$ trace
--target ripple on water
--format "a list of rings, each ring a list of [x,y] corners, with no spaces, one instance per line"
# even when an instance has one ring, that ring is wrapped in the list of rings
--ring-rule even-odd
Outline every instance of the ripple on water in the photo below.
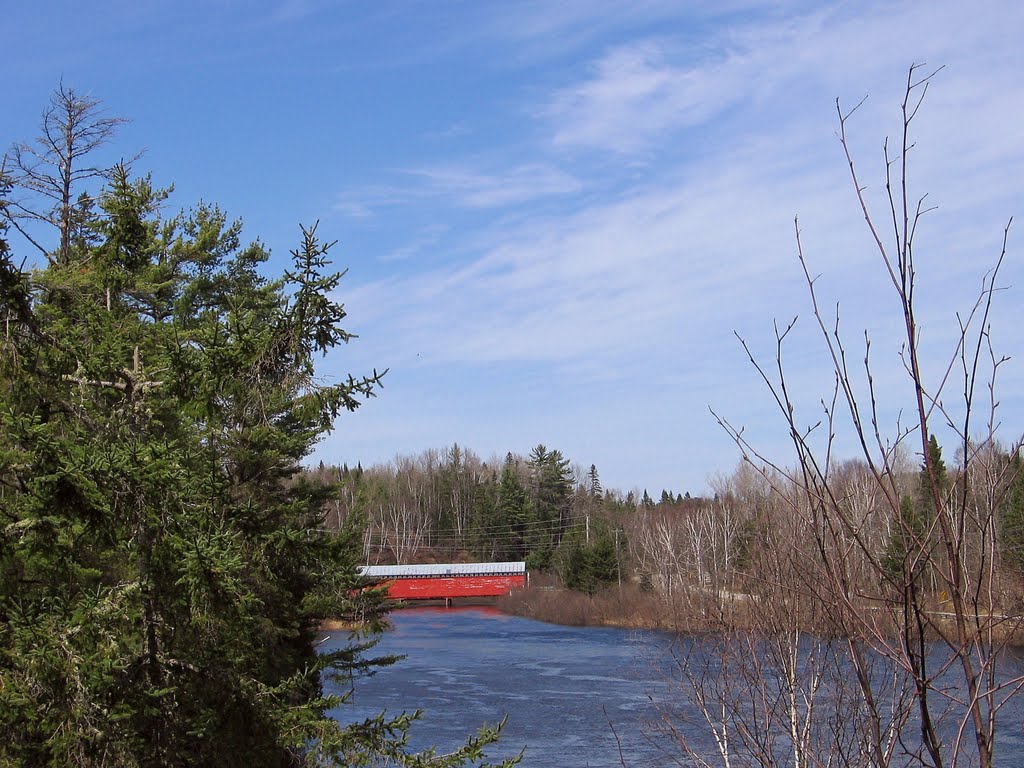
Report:
[[[561,627],[474,609],[412,609],[393,614],[394,631],[386,634],[375,650],[383,654],[409,654],[407,659],[357,684],[352,703],[335,714],[348,722],[389,710],[426,708],[425,719],[414,728],[411,741],[418,748],[436,745],[442,749],[452,748],[484,721],[495,722],[507,713],[509,722],[495,757],[513,755],[525,744],[528,748],[524,766],[620,766],[612,725],[624,740],[624,750],[631,764],[639,767],[663,764],[640,733],[640,722],[653,716],[638,655],[653,650],[657,637],[625,630]]]
[[[558,627],[478,609],[412,609],[393,614],[394,631],[386,634],[374,652],[409,655],[407,659],[357,683],[353,701],[332,714],[347,723],[386,711],[426,709],[425,719],[412,730],[411,744],[418,749],[435,745],[447,752],[484,722],[496,723],[506,714],[510,717],[501,741],[491,752],[492,759],[514,755],[526,744],[525,767],[610,768],[620,766],[618,738],[626,764],[634,768],[653,768],[674,763],[672,747],[665,738],[649,733],[648,725],[660,718],[651,699],[664,701],[673,695],[673,684],[666,681],[665,653],[673,641],[666,633],[611,629]],[[1004,720],[997,763],[1004,768],[1016,768],[1024,748],[1019,708]],[[336,649],[341,641],[326,640],[324,651]],[[709,736],[703,729],[692,736],[700,743]]]

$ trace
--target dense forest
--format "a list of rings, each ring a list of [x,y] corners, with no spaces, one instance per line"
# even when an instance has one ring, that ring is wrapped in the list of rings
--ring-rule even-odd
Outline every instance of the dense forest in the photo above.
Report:
[[[310,483],[334,485],[338,492],[327,502],[325,524],[338,532],[357,519],[367,564],[459,561],[525,560],[532,571],[550,571],[565,587],[590,594],[612,585],[633,584],[666,598],[694,589],[754,589],[753,565],[780,543],[773,529],[786,513],[788,481],[784,474],[756,464],[742,463],[732,473],[715,475],[706,497],[661,490],[656,501],[650,493],[603,488],[596,465],[586,469],[540,443],[526,457],[508,452],[504,459],[484,461],[471,450],[456,444],[365,468],[321,464],[304,472]],[[872,490],[870,468],[863,462],[847,461],[832,474],[846,510],[862,519],[860,529],[883,573],[873,576],[865,563],[864,579],[897,578],[917,541],[936,536],[928,512],[933,503],[925,469],[905,455],[898,466],[899,507],[895,515],[883,506]],[[992,523],[1001,569],[1010,578],[1024,575],[1024,480],[1019,453],[995,446],[986,457],[998,487],[985,489],[1000,500]],[[961,478],[947,470],[938,441],[931,437],[931,459],[940,476],[940,494],[953,495]]]
[[[354,516],[362,520],[364,555],[369,563],[407,563],[429,558],[447,560],[525,560],[531,570],[558,570],[568,586],[590,592],[619,579],[627,542],[623,527],[634,502],[602,489],[596,466],[584,474],[574,469],[560,451],[537,445],[526,458],[508,453],[504,459],[484,463],[474,453],[456,444],[441,452],[428,450],[415,457],[403,457],[386,466],[361,468],[322,466],[308,473],[312,481],[339,482],[342,491],[328,506],[327,524],[337,529]]]

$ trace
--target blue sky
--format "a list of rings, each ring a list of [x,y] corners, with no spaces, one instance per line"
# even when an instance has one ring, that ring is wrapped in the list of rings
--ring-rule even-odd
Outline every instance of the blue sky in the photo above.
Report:
[[[1024,46],[1024,5],[1011,2],[602,2],[329,2],[325,0],[17,3],[4,12],[4,104],[0,143],[32,137],[49,93],[60,80],[105,101],[111,112],[131,118],[108,153],[112,159],[146,150],[136,167],[175,187],[173,207],[215,201],[270,246],[280,267],[302,224],[319,219],[322,236],[338,240],[335,259],[350,270],[341,294],[359,339],[324,362],[324,378],[390,367],[381,396],[342,421],[315,454],[326,461],[371,463],[459,442],[487,458],[545,443],[582,465],[596,464],[606,487],[703,492],[711,475],[734,468],[740,454],[708,410],[714,407],[774,459],[787,463],[786,432],[734,332],[770,363],[774,350],[773,324],[801,316],[785,354],[803,422],[816,422],[832,378],[813,324],[795,248],[793,219],[799,214],[804,247],[825,306],[838,303],[853,358],[863,357],[863,332],[870,333],[880,405],[890,431],[911,394],[899,360],[899,314],[856,202],[837,137],[835,98],[850,106],[868,96],[849,129],[868,199],[884,223],[882,141],[899,132],[899,104],[909,64],[943,65],[920,116],[911,166],[914,190],[936,205],[918,234],[922,347],[928,376],[939,377],[956,340],[956,310],[969,310],[1011,215],[1024,215]],[[1019,235],[1013,231],[992,333],[998,351],[1014,358],[1001,369],[999,418],[1009,441],[1022,431]]]

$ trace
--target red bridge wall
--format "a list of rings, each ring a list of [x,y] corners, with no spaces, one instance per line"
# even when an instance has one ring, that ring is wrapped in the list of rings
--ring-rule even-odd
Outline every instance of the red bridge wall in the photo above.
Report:
[[[521,574],[509,575],[407,578],[396,579],[386,582],[389,598],[410,600],[421,599],[435,599],[482,596],[496,596],[508,594],[511,590],[525,587],[525,576]]]

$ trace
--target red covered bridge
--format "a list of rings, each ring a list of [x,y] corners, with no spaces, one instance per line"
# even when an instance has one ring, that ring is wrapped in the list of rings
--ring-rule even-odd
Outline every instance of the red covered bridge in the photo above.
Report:
[[[525,561],[482,563],[364,566],[359,569],[361,575],[374,581],[384,582],[388,589],[388,596],[395,599],[411,600],[440,599],[450,600],[457,597],[472,597],[505,595],[518,588],[523,588],[526,583],[526,572]]]

